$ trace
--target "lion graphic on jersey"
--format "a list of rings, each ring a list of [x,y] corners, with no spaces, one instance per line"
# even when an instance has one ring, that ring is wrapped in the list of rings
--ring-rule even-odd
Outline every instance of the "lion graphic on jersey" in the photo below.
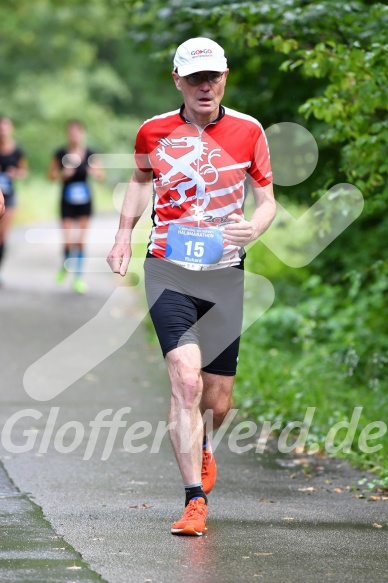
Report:
[[[179,138],[163,138],[158,142],[162,145],[156,151],[157,158],[166,162],[172,167],[166,174],[161,173],[159,178],[163,186],[174,182],[173,178],[182,173],[188,180],[185,181],[177,180],[178,184],[170,190],[176,190],[179,195],[178,200],[170,196],[170,204],[173,209],[176,205],[181,208],[184,203],[196,200],[197,204],[191,206],[198,208],[198,205],[203,210],[207,207],[210,201],[210,193],[206,192],[206,183],[202,175],[212,172],[218,175],[217,170],[211,162],[211,158],[215,156],[220,156],[219,152],[221,149],[212,150],[209,155],[207,163],[201,164],[204,160],[204,156],[207,156],[208,144],[195,136],[186,136]],[[171,156],[166,150],[167,147],[174,149],[189,149],[189,151],[178,157]],[[196,194],[191,196],[187,196],[187,192],[196,185]],[[194,163],[198,169],[193,168]]]

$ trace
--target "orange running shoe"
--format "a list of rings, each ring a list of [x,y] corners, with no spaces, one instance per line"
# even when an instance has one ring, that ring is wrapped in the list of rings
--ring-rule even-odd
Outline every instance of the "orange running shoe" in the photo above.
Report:
[[[211,447],[210,442],[208,437],[207,446],[203,448],[202,467],[201,475],[203,491],[207,494],[212,490],[216,482],[217,470],[215,459]]]
[[[191,499],[186,507],[181,519],[177,521],[172,525],[171,532],[173,534],[195,536],[202,536],[205,529],[206,520],[208,512],[208,509],[203,498]]]

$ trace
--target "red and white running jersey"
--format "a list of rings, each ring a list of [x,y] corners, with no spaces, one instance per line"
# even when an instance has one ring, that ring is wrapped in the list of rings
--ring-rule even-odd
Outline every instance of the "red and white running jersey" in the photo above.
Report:
[[[135,158],[138,168],[146,173],[152,170],[154,177],[153,224],[148,251],[156,257],[165,258],[167,231],[171,221],[188,226],[211,227],[221,227],[226,224],[231,213],[242,215],[245,192],[245,183],[248,173],[254,186],[265,186],[272,182],[269,151],[264,131],[260,123],[252,117],[220,106],[220,114],[217,120],[202,129],[185,119],[182,114],[182,109],[153,117],[142,125],[137,135],[135,149]],[[239,264],[243,251],[235,246],[224,244],[223,256],[215,267],[225,267]]]

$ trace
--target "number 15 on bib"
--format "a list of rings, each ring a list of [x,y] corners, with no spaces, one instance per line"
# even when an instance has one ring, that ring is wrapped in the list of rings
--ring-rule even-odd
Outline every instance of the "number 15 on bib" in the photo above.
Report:
[[[190,227],[177,224],[169,224],[166,249],[166,259],[182,263],[196,263],[200,265],[216,264],[222,257],[223,253],[223,240],[221,231],[219,229],[210,227],[208,228]]]

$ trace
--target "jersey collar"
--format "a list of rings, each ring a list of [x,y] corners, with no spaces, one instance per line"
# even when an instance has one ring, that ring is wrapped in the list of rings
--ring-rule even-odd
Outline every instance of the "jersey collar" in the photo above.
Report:
[[[217,118],[213,121],[208,124],[209,125],[218,123],[224,116],[225,114],[225,109],[221,104],[219,107],[219,114]],[[180,116],[184,122],[189,123],[194,123],[189,120],[183,115],[185,104],[181,104],[183,105],[180,108]]]

